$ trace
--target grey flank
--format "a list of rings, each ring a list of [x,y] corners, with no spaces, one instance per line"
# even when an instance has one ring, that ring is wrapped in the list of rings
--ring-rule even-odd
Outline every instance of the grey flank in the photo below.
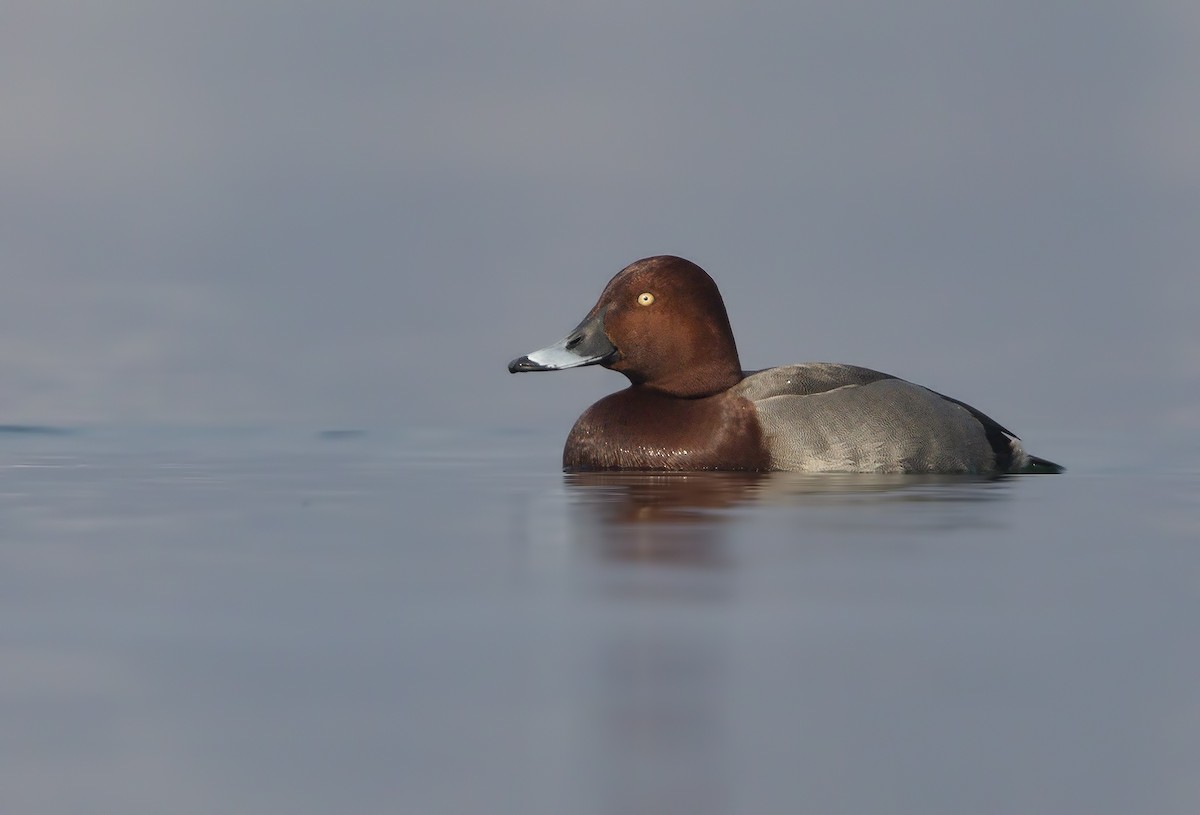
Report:
[[[991,473],[997,471],[997,452],[989,439],[989,430],[1008,444],[1012,463],[1002,469],[1017,472],[1030,462],[1017,439],[977,411],[916,384],[858,366],[824,363],[810,363],[773,368],[750,374],[732,390],[755,404],[771,455],[772,469],[817,472],[934,472]]]

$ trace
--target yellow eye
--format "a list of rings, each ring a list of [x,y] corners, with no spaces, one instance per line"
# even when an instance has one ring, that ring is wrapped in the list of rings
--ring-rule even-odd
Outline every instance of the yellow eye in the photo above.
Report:
[[[637,300],[638,304],[642,306],[649,306],[654,302],[655,298],[653,294],[649,292],[644,292],[639,294]]]

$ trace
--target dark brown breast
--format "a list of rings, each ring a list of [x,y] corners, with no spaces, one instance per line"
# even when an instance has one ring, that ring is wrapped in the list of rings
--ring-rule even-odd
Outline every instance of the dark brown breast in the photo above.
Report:
[[[667,396],[643,386],[632,386],[625,390],[609,395],[592,406],[579,418],[568,437],[563,453],[563,468],[568,471],[611,470],[768,470],[770,463],[752,402],[728,393],[694,399]]]

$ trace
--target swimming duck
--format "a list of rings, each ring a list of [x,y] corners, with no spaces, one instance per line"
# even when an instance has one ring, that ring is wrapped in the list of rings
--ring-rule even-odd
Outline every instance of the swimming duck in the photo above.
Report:
[[[509,372],[551,371],[597,364],[622,373],[630,380],[630,387],[602,398],[582,414],[567,437],[562,462],[566,471],[618,470],[681,471],[701,470],[982,474],[1063,471],[1058,464],[1027,454],[1016,435],[966,403],[885,373],[853,365],[830,363],[802,363],[749,372],[742,369],[723,300],[713,279],[696,264],[675,256],[655,256],[636,261],[612,278],[585,319],[560,342],[509,362]]]

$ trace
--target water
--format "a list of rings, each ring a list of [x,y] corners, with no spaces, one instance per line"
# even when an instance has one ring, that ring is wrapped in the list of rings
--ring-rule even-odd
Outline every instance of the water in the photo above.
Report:
[[[15,813],[699,813],[1193,813],[1200,810],[1200,489],[1196,449],[1064,437],[1037,450],[1072,466],[1066,475],[1000,479],[564,476],[555,467],[561,439],[548,434],[341,431],[5,428],[0,440],[0,811]]]

